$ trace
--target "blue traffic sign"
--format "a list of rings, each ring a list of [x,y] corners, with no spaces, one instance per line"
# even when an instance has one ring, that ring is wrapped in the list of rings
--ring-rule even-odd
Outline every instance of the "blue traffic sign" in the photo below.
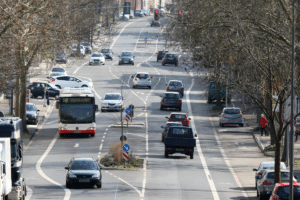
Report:
[[[130,146],[128,144],[124,144],[123,147],[123,151],[129,151],[130,150]]]
[[[146,34],[144,35],[148,35],[148,31],[144,33]]]
[[[144,41],[147,41],[148,38],[145,38]]]
[[[124,111],[128,114],[131,113],[131,109],[129,108],[128,108]]]

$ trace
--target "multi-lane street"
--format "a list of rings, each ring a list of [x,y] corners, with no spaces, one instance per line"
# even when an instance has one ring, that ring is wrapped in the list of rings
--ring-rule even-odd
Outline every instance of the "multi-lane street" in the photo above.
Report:
[[[127,137],[132,150],[135,155],[146,160],[146,165],[143,170],[132,171],[116,170],[102,170],[102,188],[77,188],[67,189],[65,185],[66,173],[65,168],[72,157],[92,157],[96,159],[108,153],[110,145],[119,141],[121,130],[109,126],[118,122],[121,113],[111,112],[96,112],[97,132],[95,137],[85,138],[60,138],[58,134],[58,113],[52,100],[51,107],[52,111],[37,134],[24,153],[24,166],[23,170],[30,193],[25,199],[142,199],[242,199],[245,195],[241,192],[238,178],[232,173],[233,171],[224,153],[212,127],[207,109],[206,99],[204,95],[205,88],[199,84],[193,70],[186,71],[184,67],[171,65],[162,66],[161,62],[156,62],[156,51],[164,49],[164,39],[161,33],[161,29],[157,27],[150,27],[149,21],[151,17],[145,17],[122,23],[118,27],[118,32],[107,40],[106,45],[100,48],[111,48],[114,53],[113,61],[107,60],[105,65],[88,65],[88,56],[73,63],[71,67],[67,69],[68,74],[93,82],[96,98],[96,102],[100,108],[102,98],[107,93],[122,93],[125,98],[125,107],[131,104],[135,106],[135,116],[133,121],[142,122],[146,125],[142,128],[125,128],[124,133]],[[166,83],[170,80],[181,80],[185,87],[185,95],[183,99],[182,111],[191,117],[190,127],[198,134],[194,160],[181,154],[170,155],[168,159],[164,157],[164,145],[161,141],[161,127],[166,123],[166,117],[173,111],[169,110],[160,111],[160,96],[166,89]],[[152,77],[152,89],[133,89],[131,76],[137,72],[148,72]],[[118,65],[118,56],[122,51],[132,51],[135,56],[135,65]],[[145,32],[148,32],[148,45],[144,44]]]

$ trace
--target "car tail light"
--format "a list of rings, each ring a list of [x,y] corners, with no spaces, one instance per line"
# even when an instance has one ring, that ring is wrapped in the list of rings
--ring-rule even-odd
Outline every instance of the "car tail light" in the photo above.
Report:
[[[56,79],[52,79],[52,82],[56,81],[54,80]]]
[[[135,79],[136,80],[137,80],[136,76]]]
[[[166,133],[166,131],[163,131],[163,133]]]
[[[156,54],[159,55],[159,54],[160,53]]]
[[[150,81],[151,80],[150,76],[148,80]]]
[[[242,118],[242,114],[241,114],[239,118]]]
[[[181,100],[179,100],[178,103],[181,103]]]
[[[169,90],[169,87],[167,87],[167,90]]]
[[[181,89],[182,90],[184,90],[183,86]]]
[[[262,173],[258,173],[257,175],[262,175]]]
[[[226,117],[223,113],[222,116],[223,118],[227,118]]]
[[[271,185],[273,183],[266,181],[265,182],[264,180],[263,185]]]
[[[163,98],[161,102],[164,102],[164,100]]]

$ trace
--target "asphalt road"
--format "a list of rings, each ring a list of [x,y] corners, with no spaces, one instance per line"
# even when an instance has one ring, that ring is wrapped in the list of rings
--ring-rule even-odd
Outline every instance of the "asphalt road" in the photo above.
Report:
[[[104,47],[112,48],[114,53],[114,61],[107,60],[105,65],[93,66],[87,65],[89,55],[85,59],[74,63],[66,72],[83,79],[92,81],[97,95],[96,101],[100,108],[101,103],[100,98],[111,92],[121,92],[125,98],[125,107],[131,104],[135,105],[135,116],[134,121],[145,122],[145,128],[132,128],[124,129],[124,133],[127,137],[134,154],[147,160],[146,170],[135,171],[107,170],[102,170],[102,188],[82,188],[66,189],[65,184],[65,168],[72,157],[103,157],[109,150],[110,144],[118,142],[121,133],[121,129],[109,127],[120,119],[120,114],[111,112],[103,113],[97,112],[97,132],[95,138],[58,138],[58,113],[52,100],[53,110],[45,122],[40,132],[34,137],[33,141],[25,152],[23,173],[28,185],[30,193],[26,199],[157,199],[211,199],[215,200],[236,199],[243,199],[244,195],[240,190],[238,182],[234,177],[231,169],[220,148],[221,145],[215,135],[208,115],[206,102],[204,94],[205,88],[198,83],[193,71],[187,73],[183,67],[171,65],[162,66],[160,62],[156,62],[156,51],[163,49],[164,40],[160,32],[160,28],[149,26],[150,17],[144,17],[121,23],[118,32],[110,38]],[[164,146],[161,140],[161,126],[166,123],[166,118],[173,110],[160,111],[160,96],[166,88],[166,83],[170,80],[182,80],[185,86],[185,96],[183,100],[182,112],[186,112],[192,119],[191,126],[198,135],[194,157],[191,161],[189,157],[179,154],[170,155],[169,158],[164,158]],[[133,89],[131,76],[136,72],[149,72],[152,76],[152,89]],[[118,65],[118,54],[126,50],[134,52],[135,57],[135,65]],[[145,32],[148,32],[148,45],[144,45]],[[41,103],[41,100],[34,100],[33,102]]]

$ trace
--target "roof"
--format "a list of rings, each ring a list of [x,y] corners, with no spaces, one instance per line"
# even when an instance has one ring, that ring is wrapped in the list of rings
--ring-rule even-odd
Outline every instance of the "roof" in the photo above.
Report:
[[[75,158],[72,160],[81,161],[79,160],[86,161],[95,161],[95,159],[93,158]]]
[[[165,123],[167,124],[178,124],[182,125],[182,123],[180,122],[175,122],[173,121],[169,122],[169,121]]]
[[[167,91],[163,93],[174,94],[178,94],[179,96],[179,93],[177,92],[171,92]]]
[[[169,80],[169,82],[183,82],[180,80]]]
[[[107,93],[104,95],[120,95],[121,97],[121,94],[119,93]]]
[[[275,169],[265,169],[266,173],[273,172],[275,172]],[[285,169],[281,169],[281,172],[291,172],[289,170]]]
[[[186,113],[178,112],[173,112],[169,115],[175,114],[188,115]]]
[[[136,72],[136,74],[150,74],[147,72]]]
[[[92,89],[87,87],[78,88],[74,88],[66,87],[61,90],[60,91],[60,97],[67,97],[74,96],[89,97],[93,97],[94,95],[94,93]]]

